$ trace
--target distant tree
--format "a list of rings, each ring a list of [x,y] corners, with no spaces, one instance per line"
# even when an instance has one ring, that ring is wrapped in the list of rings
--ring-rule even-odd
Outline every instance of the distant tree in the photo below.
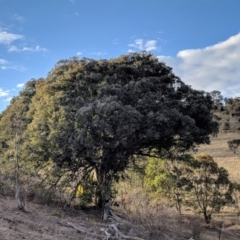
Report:
[[[211,92],[210,93],[210,94],[212,98],[214,105],[215,109],[219,109],[220,110],[223,105],[223,96],[222,96],[220,91],[215,90]]]
[[[99,204],[109,201],[112,181],[119,172],[124,171],[130,162],[134,161],[135,156],[151,156],[173,158],[177,158],[185,152],[195,148],[200,144],[210,142],[209,135],[217,132],[218,126],[212,119],[212,110],[213,106],[211,97],[207,92],[194,90],[183,82],[172,73],[172,69],[161,62],[151,54],[144,52],[125,55],[115,59],[105,60],[79,59],[75,58],[60,61],[50,73],[45,81],[38,87],[30,108],[34,114],[32,122],[28,126],[29,141],[26,148],[37,157],[43,161],[51,159],[62,168],[67,168],[74,173],[82,168],[85,174],[96,171],[98,186]]]
[[[210,224],[212,215],[215,212],[219,212],[222,207],[227,203],[232,202],[232,196],[231,198],[232,190],[232,185],[229,179],[227,170],[223,168],[218,166],[211,156],[206,154],[201,154],[195,157],[199,164],[195,171],[195,174],[191,177],[192,185],[193,183],[194,194],[196,198],[196,202],[198,207],[202,213],[207,224]]]
[[[235,114],[237,111],[239,114],[240,110],[240,103],[234,107]]]
[[[226,106],[229,105],[233,104],[232,103],[232,98],[224,98],[224,102]]]
[[[224,99],[226,107],[225,107],[228,111],[232,113],[232,116],[237,116],[239,114],[240,98],[238,97],[234,97],[236,98],[226,98]]]
[[[189,155],[185,155],[177,161],[166,160],[150,159],[149,163],[146,168],[145,184],[146,188],[152,192],[157,196],[166,196],[175,201],[177,210],[181,213],[182,205],[188,205],[200,210],[207,224],[211,222],[212,213],[217,212],[227,203],[233,201],[231,196],[233,189],[232,184],[229,179],[227,171],[223,168],[219,167],[210,155],[204,154],[200,154],[195,157],[195,159]]]
[[[220,125],[220,129],[223,131],[226,131],[230,130],[230,123],[228,122],[222,122],[221,127]]]
[[[234,140],[227,141],[229,149],[233,151],[234,153],[235,154],[238,147],[239,147],[240,143],[240,139],[232,139]]]

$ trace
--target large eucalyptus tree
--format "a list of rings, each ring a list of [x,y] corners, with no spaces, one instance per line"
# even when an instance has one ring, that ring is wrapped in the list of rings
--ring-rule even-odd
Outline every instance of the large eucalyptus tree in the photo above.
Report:
[[[133,53],[108,60],[79,59],[75,58],[60,61],[50,73],[33,98],[32,108],[34,112],[33,120],[29,127],[29,146],[44,159],[50,158],[61,167],[68,168],[73,172],[83,168],[86,174],[95,170],[100,191],[100,200],[108,201],[110,197],[110,187],[114,176],[125,169],[135,156],[140,155],[175,158],[200,144],[209,143],[209,134],[217,133],[217,125],[212,119],[212,110],[213,104],[210,95],[203,91],[198,91],[183,83],[178,77],[173,74],[172,69],[161,62],[150,53],[144,52],[140,53]]]

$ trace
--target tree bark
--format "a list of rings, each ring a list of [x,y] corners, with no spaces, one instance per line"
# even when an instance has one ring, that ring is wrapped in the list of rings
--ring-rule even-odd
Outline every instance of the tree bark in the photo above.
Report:
[[[99,186],[99,188],[96,193],[97,201],[97,205],[102,208],[102,218],[103,220],[107,220],[110,214],[111,210],[111,191],[112,177],[104,172],[100,170],[98,170],[97,173],[97,178]]]
[[[24,211],[25,209],[25,200],[24,196],[20,196],[20,192],[19,179],[19,174],[20,170],[19,167],[18,150],[18,146],[17,142],[18,138],[18,134],[16,132],[14,140],[15,161],[15,175],[16,173],[15,180],[15,189],[16,187],[15,197],[18,205],[18,209]]]
[[[204,212],[204,215],[205,221],[207,225],[210,225],[211,219],[211,214],[209,214],[211,213],[207,214],[207,210],[204,210],[203,214]]]
[[[111,203],[110,205],[111,201],[111,179],[105,178],[105,179],[102,190],[102,197],[103,195],[102,201],[103,199],[102,208],[102,218],[103,220],[107,220],[109,216],[111,208],[110,210]]]

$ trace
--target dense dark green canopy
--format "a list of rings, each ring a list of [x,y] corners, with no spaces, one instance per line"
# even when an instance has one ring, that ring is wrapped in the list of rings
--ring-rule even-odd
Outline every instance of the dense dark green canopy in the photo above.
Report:
[[[12,101],[11,106],[2,115],[1,125],[3,129],[8,120],[8,116],[12,110],[14,117],[17,109],[22,110],[24,116],[18,116],[23,122],[24,141],[21,145],[23,156],[37,161],[52,160],[60,166],[76,171],[82,168],[89,171],[95,169],[99,176],[111,175],[124,170],[133,157],[137,155],[150,155],[175,157],[200,144],[209,143],[209,134],[217,133],[217,125],[212,119],[212,112],[213,103],[210,95],[203,91],[198,91],[185,84],[176,76],[172,73],[172,69],[161,62],[151,54],[144,52],[120,56],[115,59],[106,60],[80,59],[75,58],[59,61],[55,67],[49,74],[45,80],[42,79],[28,83],[19,97]]]
[[[194,90],[173,74],[171,68],[160,62],[151,54],[144,52],[125,55],[118,58],[107,60],[78,59],[74,58],[66,61],[60,61],[57,65],[49,74],[46,80],[41,86],[34,97],[32,106],[35,110],[33,121],[29,127],[31,148],[39,152],[41,156],[51,159],[61,166],[65,166],[76,170],[82,167],[95,169],[102,174],[114,173],[124,170],[133,155],[147,155],[153,152],[160,155],[168,154],[175,156],[203,143],[209,143],[209,134],[216,133],[217,129],[216,123],[212,121],[212,102],[211,97],[207,92]]]

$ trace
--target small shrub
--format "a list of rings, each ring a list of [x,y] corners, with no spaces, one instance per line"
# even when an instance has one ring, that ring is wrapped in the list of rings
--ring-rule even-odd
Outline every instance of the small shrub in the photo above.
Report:
[[[60,211],[54,210],[56,211],[53,211],[51,215],[59,218],[62,218],[62,213]]]
[[[230,141],[227,141],[229,149],[233,151],[234,153],[235,154],[238,147],[239,147],[240,143],[240,139],[234,139]]]
[[[224,131],[226,131],[230,130],[230,123],[228,122],[223,122],[221,125],[220,129]]]
[[[213,117],[214,120],[219,121],[222,119],[222,118],[214,114]]]
[[[141,236],[145,239],[175,239],[175,235],[177,231],[179,236],[183,233],[179,232],[179,223],[178,221],[179,215],[175,209],[170,207],[162,202],[158,203],[152,201],[148,194],[142,189],[133,189],[128,196],[128,201],[126,205],[125,212],[126,216],[129,220],[142,228],[142,230],[145,234]]]

